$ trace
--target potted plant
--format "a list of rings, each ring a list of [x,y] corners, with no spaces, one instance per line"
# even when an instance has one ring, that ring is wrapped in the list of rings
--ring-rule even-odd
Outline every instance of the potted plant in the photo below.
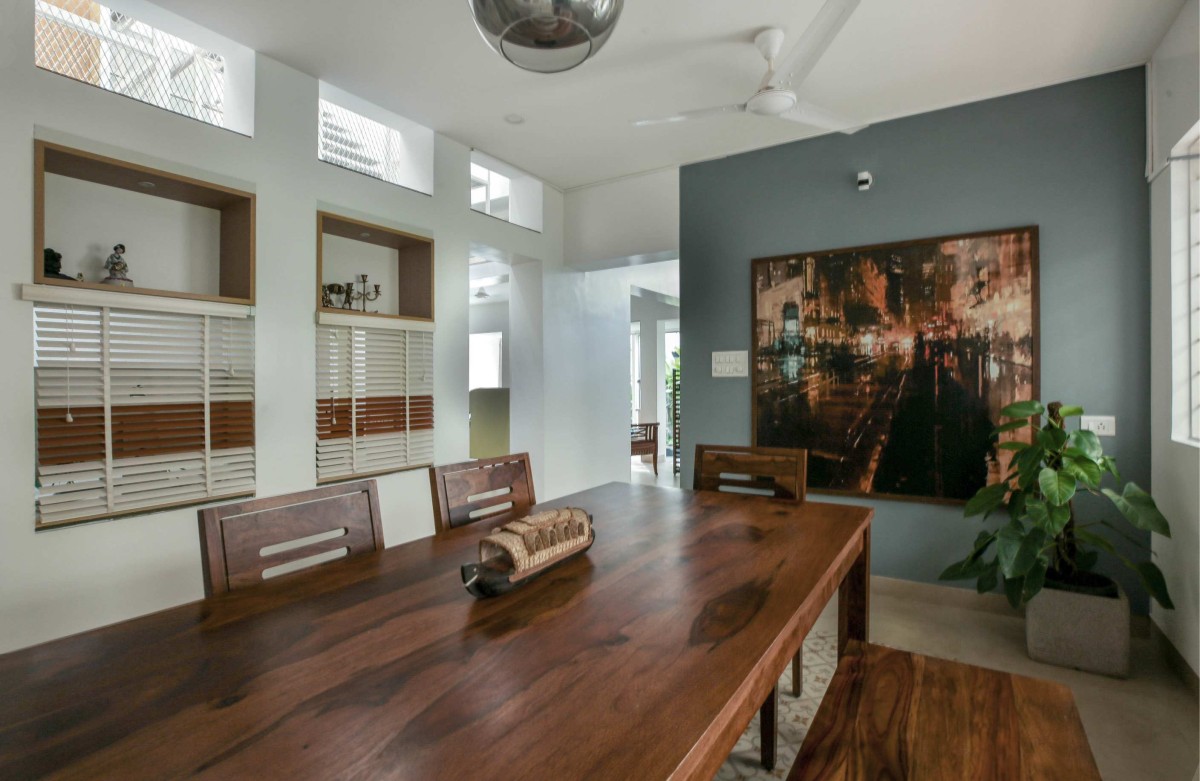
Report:
[[[1105,455],[1097,436],[1089,430],[1066,430],[1065,419],[1083,414],[1083,408],[1054,402],[1047,405],[1032,400],[1013,403],[1000,412],[1007,421],[993,430],[994,437],[1028,430],[1029,441],[1010,439],[998,442],[997,449],[1013,452],[1008,474],[1001,481],[980,489],[964,508],[967,518],[1005,512],[1008,519],[997,528],[980,532],[969,555],[942,572],[941,580],[976,579],[979,593],[991,592],[1000,584],[1013,608],[1026,607],[1026,638],[1029,655],[1036,660],[1119,676],[1129,675],[1129,609],[1127,599],[1115,581],[1093,570],[1101,550],[1114,556],[1136,573],[1148,593],[1164,607],[1173,608],[1162,572],[1150,559],[1135,562],[1121,554],[1101,530],[1119,535],[1150,554],[1146,546],[1107,520],[1084,521],[1075,517],[1074,499],[1081,491],[1106,496],[1135,528],[1170,537],[1169,525],[1149,494],[1130,481],[1119,492],[1102,484],[1108,475],[1118,487],[1122,481],[1113,458]]]

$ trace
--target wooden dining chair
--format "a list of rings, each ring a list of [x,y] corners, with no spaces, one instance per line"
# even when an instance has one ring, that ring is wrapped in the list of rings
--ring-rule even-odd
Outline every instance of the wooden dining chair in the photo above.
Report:
[[[438,533],[462,526],[482,521],[502,523],[526,515],[536,502],[531,464],[528,452],[434,467],[429,470],[434,517]]]
[[[806,449],[705,445],[696,445],[693,486],[694,490],[721,491],[762,495],[795,502],[805,502],[807,455]],[[762,764],[769,770],[774,768],[778,688],[777,684],[760,711],[760,727],[762,747]],[[803,647],[792,660],[792,695],[798,698],[801,694],[803,673]]]
[[[198,513],[205,592],[209,596],[256,585],[270,578],[305,569],[339,559],[382,550],[384,546],[376,481],[367,480],[318,488],[314,490],[202,509]]]

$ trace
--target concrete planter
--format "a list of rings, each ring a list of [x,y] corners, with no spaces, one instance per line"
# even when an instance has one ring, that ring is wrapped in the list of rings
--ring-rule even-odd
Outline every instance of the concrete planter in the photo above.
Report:
[[[1033,660],[1118,677],[1128,677],[1130,673],[1130,610],[1127,597],[1121,589],[1117,598],[1087,595],[1044,587],[1026,606],[1026,629],[1027,653]]]

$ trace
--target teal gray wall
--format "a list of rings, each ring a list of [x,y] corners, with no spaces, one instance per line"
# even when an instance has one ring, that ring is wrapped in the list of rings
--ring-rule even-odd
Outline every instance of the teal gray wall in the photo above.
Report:
[[[1142,67],[879,124],[851,136],[836,134],[685,167],[680,172],[681,338],[686,377],[683,393],[684,485],[691,484],[691,457],[696,443],[750,443],[750,380],[710,378],[711,351],[750,349],[750,262],[751,258],[1035,224],[1040,227],[1041,337],[1042,397],[1080,403],[1091,413],[1116,415],[1118,437],[1102,440],[1107,452],[1115,455],[1125,476],[1150,489],[1149,354],[1150,292],[1148,187],[1145,178],[1145,93]],[[850,499],[874,506],[873,573],[931,583],[945,566],[964,555],[981,524],[962,518],[960,506]],[[1146,596],[1118,565],[1106,560],[1101,567],[1122,580],[1138,612],[1146,612]],[[1084,501],[1078,510],[1086,518],[1119,518],[1103,502]],[[868,193],[856,190],[855,173],[870,169],[876,182]],[[746,122],[774,120],[744,116]],[[1146,534],[1129,532],[1145,543]]]

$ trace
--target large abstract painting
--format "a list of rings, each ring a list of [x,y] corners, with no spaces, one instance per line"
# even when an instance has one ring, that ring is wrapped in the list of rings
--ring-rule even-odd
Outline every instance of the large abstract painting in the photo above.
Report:
[[[963,501],[1004,474],[1012,451],[997,448],[990,436],[1002,407],[1016,400],[1038,397],[1038,231],[1035,226],[874,246],[795,254],[753,260],[753,431],[756,445],[807,448],[811,489],[939,501]]]

